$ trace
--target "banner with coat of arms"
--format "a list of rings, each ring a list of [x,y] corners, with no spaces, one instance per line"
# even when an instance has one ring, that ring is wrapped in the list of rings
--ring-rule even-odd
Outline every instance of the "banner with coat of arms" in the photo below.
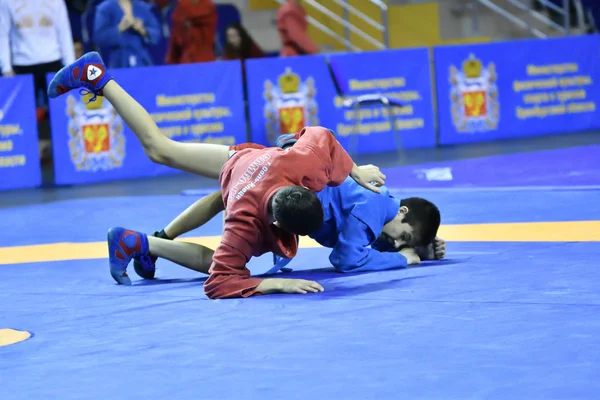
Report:
[[[67,98],[68,132],[69,136],[68,147],[71,160],[77,171],[86,171],[90,172],[105,171],[122,167],[125,156],[125,137],[123,133],[123,121],[114,108],[103,97],[99,97],[93,102],[89,102],[92,96],[88,94],[81,96],[68,93]]]
[[[334,131],[339,141],[346,149],[355,153],[374,153],[394,150],[399,145],[408,148],[435,146],[435,127],[433,115],[429,49],[416,49],[354,53],[251,60],[247,62],[247,80],[252,141],[269,146],[274,144],[279,135],[298,132],[305,126],[323,126]],[[361,105],[360,109],[347,105],[351,100],[376,95],[382,96],[395,102],[394,106],[383,104]],[[340,89],[340,94],[336,89],[336,83]]]
[[[308,76],[304,82],[297,73],[293,72],[291,68],[287,68],[278,78],[276,82],[267,79],[264,84],[264,98],[265,102],[264,109],[265,114],[267,135],[269,143],[274,143],[277,137],[282,134],[295,133],[301,130],[304,126],[315,125],[319,125],[318,110],[318,104],[316,100],[316,90],[314,78]]]
[[[33,75],[18,75],[13,77],[0,77],[0,190],[14,189],[39,186],[41,182],[40,155],[36,117]]]
[[[330,56],[330,62],[343,96],[336,100],[339,110],[339,119],[332,128],[337,132],[340,143],[353,153],[374,153],[413,148],[434,147],[436,141],[435,122],[433,107],[430,54],[428,48],[412,48],[350,53],[334,54]],[[353,105],[348,105],[349,100],[354,101]],[[357,101],[361,106],[355,108]],[[364,99],[373,99],[370,103]]]
[[[494,64],[490,63],[486,66],[471,53],[468,59],[463,62],[460,71],[454,65],[450,66],[451,106],[453,123],[458,132],[475,133],[496,129],[499,121],[499,99],[496,81],[497,77]]]
[[[325,58],[319,55],[297,57],[261,59],[248,60],[246,66],[248,91],[249,115],[251,130],[251,141],[268,146],[274,145],[277,138],[281,134],[298,132],[305,126],[335,126],[335,122],[338,116],[333,100],[336,94],[334,84],[330,77]]]
[[[556,134],[590,130],[600,128],[600,116],[598,112],[600,101],[600,63],[597,56],[599,35],[587,35],[540,40],[534,39],[470,45],[441,46],[434,48],[434,57],[440,144],[454,144],[540,135]]]

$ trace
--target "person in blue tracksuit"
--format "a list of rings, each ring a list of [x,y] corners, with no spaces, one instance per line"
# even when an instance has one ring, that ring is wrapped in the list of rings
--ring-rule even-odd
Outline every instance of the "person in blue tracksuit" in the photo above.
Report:
[[[381,187],[382,194],[367,191],[348,179],[339,187],[327,187],[317,194],[323,206],[324,212],[324,221],[321,229],[309,236],[323,246],[332,249],[329,260],[338,272],[355,272],[378,271],[408,266],[419,262],[418,254],[424,254],[413,250],[435,245],[439,257],[445,249],[445,244],[435,240],[440,221],[440,213],[436,206],[425,199],[414,197],[401,200],[394,197],[385,186]]]
[[[334,187],[327,186],[317,194],[323,206],[324,218],[321,228],[309,236],[325,247],[332,249],[329,259],[336,271],[345,273],[387,270],[420,263],[421,259],[437,259],[445,257],[445,242],[436,236],[440,223],[440,212],[434,204],[424,199],[415,197],[400,200],[391,195],[385,186],[380,187],[380,194],[365,189],[358,185],[351,178],[345,180],[340,186]],[[219,190],[199,200],[182,213],[160,232],[155,232],[153,236],[165,240],[171,240],[200,226],[207,222],[224,209]],[[205,251],[201,254],[194,253],[191,246],[169,247],[178,254],[174,255],[163,252],[161,256],[175,262],[182,262],[176,260],[187,260],[184,266],[199,272],[208,273],[212,256]],[[134,269],[139,276],[146,279],[154,279],[157,256],[149,256],[134,260]],[[291,270],[286,265],[292,260],[274,256],[274,266],[265,275]],[[295,143],[295,138],[281,137],[277,144],[280,148],[287,149]],[[251,144],[245,144],[238,147],[254,146]]]
[[[148,66],[153,65],[150,48],[159,43],[162,36],[160,22],[152,11],[152,5],[140,0],[106,0],[97,6],[95,17],[93,39],[109,68],[128,68]]]

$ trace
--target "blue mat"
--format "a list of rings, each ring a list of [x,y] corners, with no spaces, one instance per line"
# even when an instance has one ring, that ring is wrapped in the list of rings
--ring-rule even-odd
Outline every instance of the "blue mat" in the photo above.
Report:
[[[600,190],[600,146],[595,145],[553,150],[531,152],[434,163],[412,166],[401,166],[383,170],[388,177],[387,184],[391,187],[432,188],[472,188],[481,190],[482,187],[494,188],[505,187],[515,188],[520,187],[591,187]]]
[[[0,397],[8,399],[155,399],[160,398],[225,400],[242,398],[437,399],[592,399],[600,392],[600,382],[597,378],[600,296],[597,288],[600,272],[590,264],[599,247],[595,243],[530,245],[520,244],[452,244],[449,250],[456,255],[428,267],[348,276],[325,272],[294,272],[293,276],[320,280],[327,291],[311,296],[275,296],[241,300],[207,301],[202,294],[202,281],[186,270],[166,263],[161,272],[173,279],[125,288],[111,284],[104,260],[35,264],[0,267],[0,325],[32,330],[36,337],[21,344],[0,348]],[[319,268],[327,263],[322,250],[308,250],[300,256],[304,264]]]
[[[162,229],[177,215],[195,201],[194,197],[171,195],[162,196],[121,197],[59,201],[47,204],[0,209],[0,221],[11,228],[10,235],[5,232],[0,243],[4,246],[66,242],[104,241],[109,227],[118,226],[148,232]],[[422,196],[436,203],[442,212],[442,224],[451,224],[593,220],[600,220],[600,210],[599,191],[581,190],[498,191],[490,190],[470,192],[454,191],[421,191],[415,190],[394,190],[398,197]],[[222,231],[222,215],[218,215],[203,228],[186,236],[220,235]],[[33,225],[22,221],[36,221]]]
[[[317,280],[325,287],[325,293],[302,296],[282,295],[209,302],[203,294],[203,276],[161,259],[156,282],[135,281],[131,288],[114,285],[105,259],[8,265],[0,265],[0,327],[32,331],[35,337],[21,343],[0,348],[0,399],[97,399],[126,400],[170,398],[181,400],[278,399],[512,399],[596,399],[600,394],[598,374],[600,338],[599,243],[448,243],[448,260],[425,263],[417,268],[345,276],[330,271],[327,249],[302,249],[290,266],[297,270],[285,276]],[[150,232],[161,228],[195,199],[183,196],[156,196],[74,200],[0,210],[0,218],[11,231],[3,230],[2,246],[48,243],[103,241],[109,227],[118,225]],[[600,220],[599,191],[579,190],[485,191],[431,191],[426,196],[441,206],[443,224],[552,221]],[[192,235],[215,235],[221,232],[220,216]],[[407,196],[421,193],[400,191]]]

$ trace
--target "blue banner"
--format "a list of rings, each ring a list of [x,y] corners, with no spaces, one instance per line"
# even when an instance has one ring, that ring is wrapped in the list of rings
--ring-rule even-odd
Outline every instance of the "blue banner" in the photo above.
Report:
[[[445,46],[434,48],[434,56],[441,145],[550,134],[566,133],[600,128],[600,114],[596,111],[600,100],[600,41],[597,35],[541,40],[524,40],[478,45]]]
[[[177,141],[211,143],[230,145],[247,142],[243,94],[241,64],[237,61],[222,61],[224,62],[111,70],[111,74],[120,85],[147,110],[165,135]],[[75,184],[161,175],[176,172],[172,169],[155,164],[148,158],[138,140],[107,100],[102,97],[86,104],[89,95],[82,96],[75,90],[50,102],[56,184]]]
[[[277,138],[280,134],[297,132],[305,126],[326,126],[333,129],[335,124],[337,112],[333,101],[336,95],[335,89],[324,56],[310,56],[283,58],[269,58],[248,60],[246,65],[251,141],[268,146],[274,145]]]
[[[0,190],[40,186],[41,182],[40,155],[36,117],[36,106],[33,79],[32,75],[24,75],[7,78],[0,78]]]
[[[436,143],[435,123],[433,113],[433,107],[430,58],[429,49],[425,48],[354,53],[331,56],[330,60],[334,75],[337,79],[345,99],[355,100],[361,96],[380,95],[401,104],[403,107],[389,107],[381,105],[375,105],[362,108],[358,111],[344,106],[340,98],[335,99],[336,108],[342,111],[337,122],[333,127],[343,145],[347,146],[351,134],[357,136],[356,145],[359,149],[358,153],[373,153],[393,150],[400,146],[404,148],[433,147]]]
[[[299,131],[303,126],[322,125],[335,131],[341,144],[354,153],[372,153],[393,150],[397,147],[393,124],[404,148],[435,146],[435,130],[433,112],[430,64],[428,49],[416,49],[346,54],[331,56],[329,61],[323,55],[285,58],[249,60],[247,64],[247,79],[252,141],[266,145],[273,145],[278,135]],[[379,94],[401,101],[406,107],[391,109],[380,105],[363,107],[359,112],[344,104],[344,100],[354,100],[357,96]],[[336,82],[340,88],[342,96],[337,95]],[[354,136],[353,145],[350,139]]]

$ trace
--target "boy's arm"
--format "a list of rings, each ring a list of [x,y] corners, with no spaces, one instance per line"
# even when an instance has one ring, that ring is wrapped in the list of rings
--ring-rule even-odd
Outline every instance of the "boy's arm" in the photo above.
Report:
[[[321,127],[306,127],[296,134],[297,141],[291,151],[302,157],[310,157],[314,160],[315,156],[324,164],[320,166],[313,161],[312,165],[317,168],[322,167],[325,180],[311,178],[312,174],[304,172],[309,177],[305,179],[306,185],[310,190],[317,191],[322,190],[325,185],[338,186],[348,177],[354,167],[354,163],[349,155],[329,130]],[[317,187],[310,187],[316,183]]]
[[[318,192],[326,185],[337,186],[341,185],[348,176],[352,177],[358,184],[377,193],[381,192],[377,185],[385,184],[385,175],[376,167],[371,165],[358,167],[337,140],[331,130],[321,127],[304,127],[296,136],[297,141],[291,150],[298,156],[310,158],[306,164],[312,166],[315,170],[307,170],[306,166],[302,171],[304,178],[302,184],[311,190]],[[321,161],[321,165],[314,162],[315,157]]]
[[[304,294],[308,292],[323,292],[323,287],[316,282],[299,279],[285,279],[271,278],[265,279],[252,277],[246,265],[252,255],[254,247],[262,241],[259,229],[255,230],[249,238],[245,239],[238,235],[233,233],[233,228],[237,228],[236,232],[249,232],[253,229],[249,226],[243,226],[229,222],[225,226],[222,240],[213,256],[213,262],[209,271],[210,275],[204,286],[205,294],[211,299],[237,298],[276,293],[291,293]]]
[[[329,258],[332,264],[338,272],[355,272],[378,271],[405,267],[409,265],[418,263],[418,257],[407,257],[398,252],[381,252],[367,247],[370,242],[371,231],[369,227],[359,219],[351,214],[346,221],[343,231],[339,235],[337,244],[333,249]]]
[[[436,237],[433,242],[429,246],[417,248],[418,253],[420,258],[426,260],[436,260],[443,259],[446,254],[446,247],[445,240],[439,237]]]
[[[222,241],[217,248],[213,256],[213,262],[209,271],[210,275],[205,283],[204,288],[205,294],[211,299],[234,298],[248,297],[262,293],[256,290],[264,279],[251,277],[250,271],[245,266],[249,258],[240,248],[232,246]]]

